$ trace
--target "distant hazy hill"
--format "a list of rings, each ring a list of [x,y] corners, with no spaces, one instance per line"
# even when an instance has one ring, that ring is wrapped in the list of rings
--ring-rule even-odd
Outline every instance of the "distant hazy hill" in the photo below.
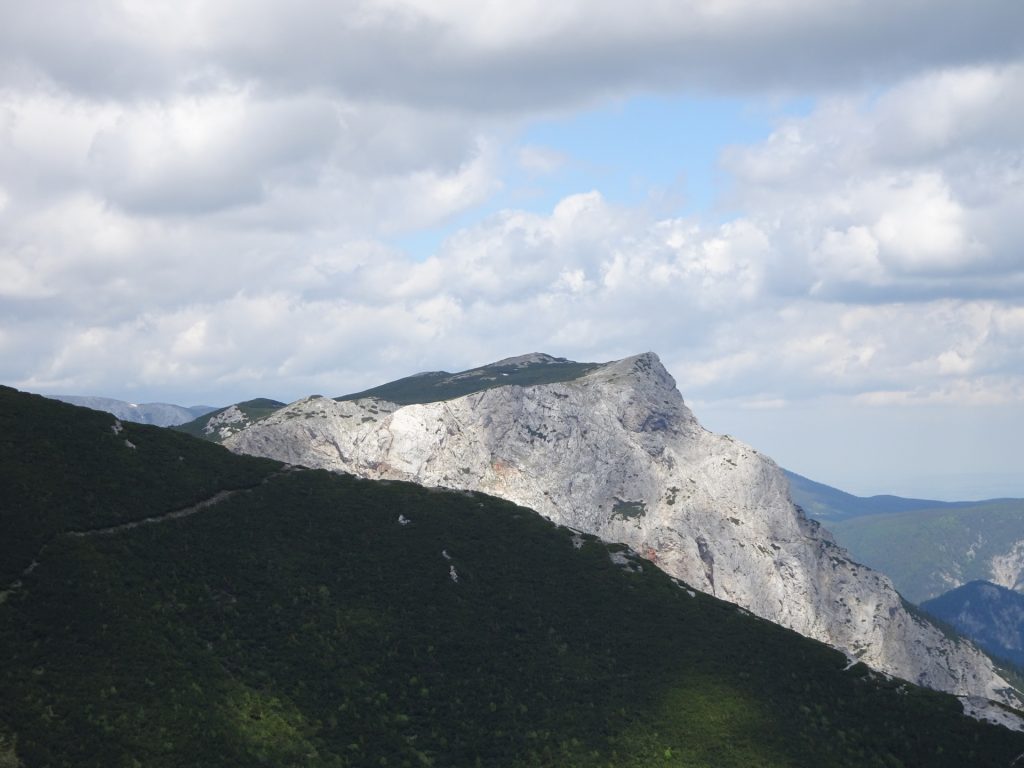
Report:
[[[265,398],[257,398],[208,412],[189,422],[178,425],[175,429],[199,438],[218,443],[255,422],[273,413],[285,405],[281,402]]]
[[[891,495],[877,495],[869,497],[860,497],[812,480],[790,471],[784,470],[790,484],[793,501],[803,508],[809,515],[824,522],[836,520],[843,520],[858,516],[930,509],[947,509],[968,507],[976,502],[946,502],[908,498]]]
[[[480,494],[442,492],[405,483],[367,481],[320,471],[285,471],[275,462],[238,456],[174,431],[114,422],[113,417],[0,388],[0,650],[0,765],[51,766],[415,766],[790,766],[1006,766],[1024,750],[1024,735],[966,718],[957,699],[850,666],[842,654],[683,586],[627,550],[554,525],[529,510]]]
[[[949,624],[993,655],[1024,668],[1024,595],[985,581],[973,581],[921,604],[922,610]]]
[[[1024,583],[1024,499],[998,499],[969,502],[943,502],[887,496],[858,497],[788,472],[793,500],[811,516],[821,520],[855,559],[890,576],[901,593],[914,602],[926,600],[970,581],[987,580],[1008,588],[1020,588]]]
[[[125,421],[162,426],[172,426],[185,423],[217,409],[213,407],[200,405],[188,407],[163,403],[147,403],[139,404],[103,397],[63,395],[54,395],[50,398],[79,406],[111,413]]]

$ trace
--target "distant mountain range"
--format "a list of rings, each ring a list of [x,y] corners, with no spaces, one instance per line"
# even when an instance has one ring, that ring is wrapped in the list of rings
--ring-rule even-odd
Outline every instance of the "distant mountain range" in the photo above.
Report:
[[[822,521],[855,559],[890,576],[899,591],[929,615],[945,623],[1000,660],[1024,668],[1024,594],[1017,590],[1024,588],[1024,499],[947,502],[887,496],[859,497],[787,471],[793,500],[812,516]]]
[[[52,399],[92,409],[111,413],[124,421],[167,427],[186,423],[217,409],[211,406],[200,405],[192,406],[182,406],[164,403],[149,403],[137,404],[111,398],[92,396],[60,395],[50,395]]]
[[[890,496],[858,497],[789,472],[791,497],[807,514],[823,522],[855,559],[890,576],[900,593],[916,604],[972,581],[985,580],[1010,589],[1024,588],[1024,499],[996,499],[977,501],[947,502]]]
[[[862,516],[924,510],[967,508],[983,502],[950,502],[901,497],[893,495],[876,495],[868,497],[860,497],[805,477],[789,470],[784,470],[789,481],[793,499],[808,515],[824,522],[840,521]]]

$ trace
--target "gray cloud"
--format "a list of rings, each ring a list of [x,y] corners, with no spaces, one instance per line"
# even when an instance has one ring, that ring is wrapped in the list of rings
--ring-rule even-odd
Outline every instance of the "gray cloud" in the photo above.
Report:
[[[273,102],[251,102],[242,94],[229,94],[219,99],[194,99],[120,114],[115,124],[96,131],[87,158],[91,179],[98,195],[129,211],[147,214],[196,214],[260,202],[271,186],[293,182],[306,183],[316,178],[328,159],[341,131],[340,119],[331,104],[309,99],[296,99]]]
[[[333,3],[299,0],[286,5],[258,0],[244,3],[153,3],[125,6],[100,1],[5,5],[0,44],[7,76],[41,74],[75,92],[136,98],[205,87],[225,79],[238,83],[255,82],[289,93],[308,88],[330,88],[348,99],[501,111],[562,107],[638,88],[757,89],[829,88],[883,82],[937,66],[998,63],[1019,57],[1023,45],[1017,32],[1024,23],[1024,10],[1013,0],[985,0],[967,5],[957,0],[821,3],[798,0],[767,4],[753,1],[667,3],[654,0],[627,6],[612,1],[563,3],[556,9],[542,2],[490,3],[394,1]]]

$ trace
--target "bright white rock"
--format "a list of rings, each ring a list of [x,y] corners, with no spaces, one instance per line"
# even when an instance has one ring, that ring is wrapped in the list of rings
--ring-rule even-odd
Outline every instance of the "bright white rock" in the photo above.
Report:
[[[989,562],[990,580],[995,583],[1017,591],[1024,591],[1024,540],[1013,541],[1005,553],[991,557]]]
[[[1012,688],[973,645],[948,639],[933,625],[909,612],[888,578],[852,561],[819,524],[806,518],[790,501],[786,478],[773,461],[731,437],[713,434],[699,425],[656,355],[648,353],[604,365],[573,381],[527,387],[503,386],[442,402],[401,406],[373,399],[339,402],[323,398],[300,400],[227,439],[230,450],[371,478],[411,480],[420,484],[486,492],[534,509],[559,524],[627,545],[671,575],[770,620],[835,646],[880,671],[955,694],[1013,701]]]
[[[216,436],[223,440],[251,425],[252,421],[237,405],[232,405],[211,417],[203,428],[204,434],[208,436]]]

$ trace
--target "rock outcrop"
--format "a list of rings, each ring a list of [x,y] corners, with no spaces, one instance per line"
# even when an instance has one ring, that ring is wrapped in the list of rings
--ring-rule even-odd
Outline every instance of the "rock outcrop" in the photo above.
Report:
[[[560,524],[626,544],[671,575],[770,620],[832,645],[875,669],[937,689],[1009,702],[1015,695],[985,656],[968,643],[949,639],[925,619],[911,613],[886,577],[852,561],[819,524],[806,518],[791,502],[783,472],[767,457],[728,436],[715,435],[700,426],[655,354],[645,354],[600,366],[574,380],[528,387],[502,386],[441,402],[400,406],[374,399],[339,402],[319,397],[298,401],[229,438],[224,444],[235,451],[379,479],[405,479],[428,485],[483,491],[532,508]]]
[[[1011,543],[1003,553],[990,558],[989,563],[990,580],[996,584],[1020,592],[1024,592],[1024,540],[1018,540]]]

